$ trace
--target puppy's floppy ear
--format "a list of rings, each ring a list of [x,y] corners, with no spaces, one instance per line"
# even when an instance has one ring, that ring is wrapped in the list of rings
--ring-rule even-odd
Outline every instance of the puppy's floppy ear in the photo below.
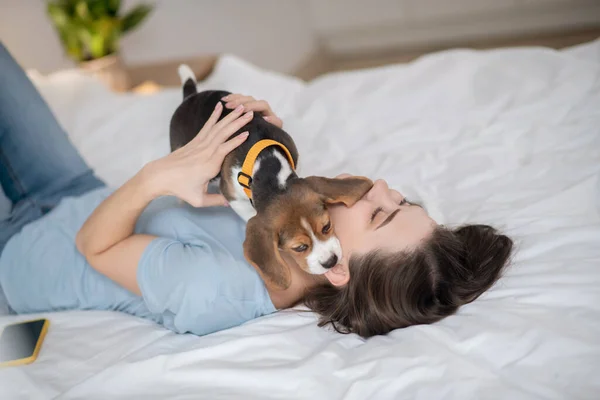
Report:
[[[283,260],[280,254],[278,246],[278,236],[271,230],[266,221],[259,216],[255,216],[249,220],[246,229],[246,238],[243,245],[245,257],[255,268],[266,282],[268,284],[282,290],[288,288],[291,283],[291,273],[288,266]]]
[[[365,177],[356,176],[347,178],[335,179],[315,176],[311,176],[304,179],[314,191],[325,197],[325,202],[329,204],[342,203],[349,207],[353,205],[369,191],[373,185],[372,181]]]

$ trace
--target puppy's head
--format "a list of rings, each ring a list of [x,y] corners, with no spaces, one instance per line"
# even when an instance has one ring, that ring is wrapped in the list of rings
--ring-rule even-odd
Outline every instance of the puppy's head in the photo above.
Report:
[[[312,274],[321,274],[336,265],[342,256],[341,246],[335,234],[335,230],[329,215],[328,206],[332,204],[341,203],[349,207],[366,194],[373,184],[371,180],[361,177],[354,177],[342,179],[332,179],[315,176],[292,181],[287,191],[269,204],[267,208],[249,221],[246,230],[246,239],[244,243],[244,252],[246,257],[259,271],[265,281],[275,287],[282,289],[288,288],[292,280],[289,268],[282,258],[281,252],[286,252],[305,271]]]

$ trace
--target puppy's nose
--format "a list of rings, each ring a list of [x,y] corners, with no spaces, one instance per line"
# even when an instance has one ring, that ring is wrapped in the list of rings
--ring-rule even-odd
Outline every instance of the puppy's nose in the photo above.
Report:
[[[338,260],[338,258],[336,255],[332,255],[326,262],[321,264],[324,268],[329,269],[333,267],[337,264]]]

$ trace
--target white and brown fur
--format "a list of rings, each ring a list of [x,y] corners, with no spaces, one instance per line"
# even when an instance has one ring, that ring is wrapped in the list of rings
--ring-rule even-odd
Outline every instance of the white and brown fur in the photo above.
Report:
[[[283,130],[264,120],[260,113],[255,113],[253,119],[230,137],[234,137],[242,132],[249,131],[249,137],[244,143],[225,157],[220,173],[220,190],[240,217],[248,222],[244,247],[245,256],[267,283],[280,288],[287,288],[290,283],[290,272],[287,264],[283,262],[280,251],[288,252],[302,269],[313,274],[322,274],[336,264],[342,257],[340,244],[331,225],[327,208],[328,204],[343,203],[350,207],[370,189],[372,182],[366,178],[332,179],[320,177],[301,178],[295,173],[283,151],[277,147],[269,147],[260,153],[253,168],[251,188],[252,203],[238,182],[237,177],[247,153],[254,144],[263,139],[274,139],[288,148],[296,166],[298,162],[298,151],[292,138]],[[217,90],[197,92],[195,76],[185,64],[178,68],[183,87],[183,101],[173,114],[170,125],[171,152],[187,144],[201,129],[221,99],[231,93]],[[232,111],[223,107],[221,119]]]

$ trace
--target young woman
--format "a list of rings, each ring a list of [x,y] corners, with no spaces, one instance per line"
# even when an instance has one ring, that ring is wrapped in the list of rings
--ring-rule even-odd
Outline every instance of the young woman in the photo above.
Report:
[[[0,47],[0,180],[5,196],[0,198],[0,210],[8,210],[0,219],[0,284],[12,313],[25,313],[72,309],[116,310],[151,319],[175,331],[205,334],[240,324],[249,320],[302,302],[321,315],[321,324],[331,323],[340,332],[354,332],[366,337],[415,324],[432,323],[455,312],[460,305],[473,301],[497,280],[511,253],[512,241],[489,226],[472,225],[450,230],[436,224],[422,208],[408,201],[398,192],[379,179],[368,194],[352,207],[333,206],[330,214],[345,257],[324,276],[307,275],[290,261],[293,273],[291,287],[283,292],[267,287],[243,257],[244,224],[220,195],[206,193],[208,181],[217,174],[225,155],[245,140],[245,135],[227,142],[228,137],[246,124],[253,112],[260,112],[272,123],[282,125],[266,102],[235,94],[225,99],[227,107],[236,110],[217,124],[223,106],[219,106],[195,139],[186,146],[147,165],[116,191],[106,187],[82,160],[27,77],[4,47]]]

